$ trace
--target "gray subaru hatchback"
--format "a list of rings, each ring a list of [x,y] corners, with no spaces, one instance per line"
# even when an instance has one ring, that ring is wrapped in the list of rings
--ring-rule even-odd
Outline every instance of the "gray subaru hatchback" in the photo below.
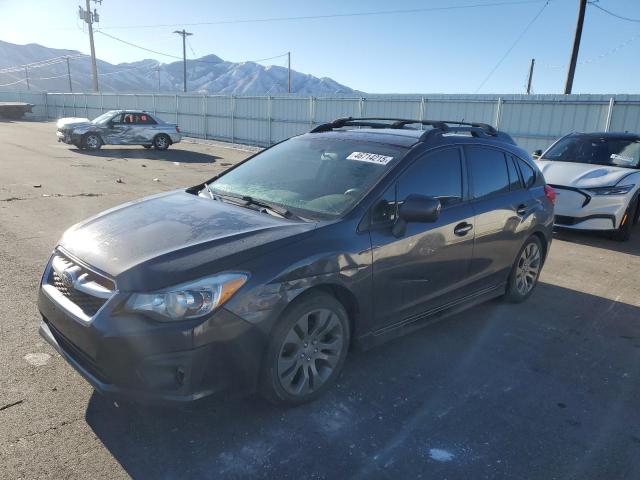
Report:
[[[267,149],[202,184],[123,204],[69,228],[55,248],[43,274],[38,303],[42,318],[40,333],[97,391],[118,398],[156,402],[187,402],[205,397],[258,392],[274,402],[295,405],[317,398],[336,381],[350,349],[368,348],[489,299],[501,296],[512,302],[523,302],[533,293],[551,243],[554,193],[528,155],[508,135],[485,124],[376,118],[345,118],[326,124]]]

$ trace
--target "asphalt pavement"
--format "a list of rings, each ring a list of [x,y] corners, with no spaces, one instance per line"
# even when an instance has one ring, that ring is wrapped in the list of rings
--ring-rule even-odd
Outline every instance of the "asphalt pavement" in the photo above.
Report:
[[[40,320],[35,301],[41,272],[61,233],[74,223],[117,204],[160,191],[200,183],[246,157],[249,153],[221,144],[180,143],[163,152],[133,147],[107,147],[93,154],[56,142],[54,122],[0,121],[0,479],[72,478],[87,479],[279,478],[498,479],[640,479],[640,227],[631,242],[619,243],[597,234],[557,232],[537,290],[527,302],[518,306],[492,301],[370,351],[351,354],[337,388],[314,403],[293,409],[276,408],[257,397],[227,401],[207,401],[177,410],[113,404],[94,390],[37,335]]]

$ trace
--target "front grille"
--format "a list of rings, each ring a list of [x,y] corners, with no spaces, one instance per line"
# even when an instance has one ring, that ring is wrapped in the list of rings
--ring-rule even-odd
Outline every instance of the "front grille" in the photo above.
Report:
[[[52,258],[48,277],[46,283],[55,289],[83,312],[86,317],[93,317],[104,305],[115,292],[115,285],[113,281],[76,262],[60,252],[56,252]],[[64,281],[63,275],[67,277],[67,273],[73,273],[70,277],[73,281]]]
[[[57,273],[52,269],[51,271],[49,284],[53,286],[68,299],[80,308],[87,316],[91,317],[96,314],[99,309],[106,303],[105,299],[98,298],[72,288],[66,287]]]

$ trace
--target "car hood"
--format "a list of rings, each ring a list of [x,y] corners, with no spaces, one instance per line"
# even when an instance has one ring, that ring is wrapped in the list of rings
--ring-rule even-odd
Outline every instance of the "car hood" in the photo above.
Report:
[[[57,128],[68,127],[74,127],[80,125],[91,124],[88,118],[70,117],[62,118],[57,121],[56,126]]]
[[[536,162],[543,174],[547,183],[554,185],[572,186],[578,188],[592,188],[606,186],[611,186],[617,184],[620,180],[634,171],[628,168],[580,163],[568,162],[540,160]]]
[[[310,233],[315,227],[314,223],[283,219],[250,209],[197,196],[181,190],[161,194],[128,203],[102,213],[70,228],[63,236],[59,245],[75,257],[113,277],[121,290],[135,290],[150,291],[213,274],[221,271],[237,269],[239,265],[256,256],[265,254],[273,249],[298,240],[306,233]]]

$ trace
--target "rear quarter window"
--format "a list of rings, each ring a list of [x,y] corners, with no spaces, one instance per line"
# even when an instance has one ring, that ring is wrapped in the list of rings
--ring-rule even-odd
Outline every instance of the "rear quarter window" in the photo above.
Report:
[[[525,188],[529,188],[534,185],[536,177],[535,172],[531,166],[526,162],[520,159],[517,159],[518,164],[521,172]]]

